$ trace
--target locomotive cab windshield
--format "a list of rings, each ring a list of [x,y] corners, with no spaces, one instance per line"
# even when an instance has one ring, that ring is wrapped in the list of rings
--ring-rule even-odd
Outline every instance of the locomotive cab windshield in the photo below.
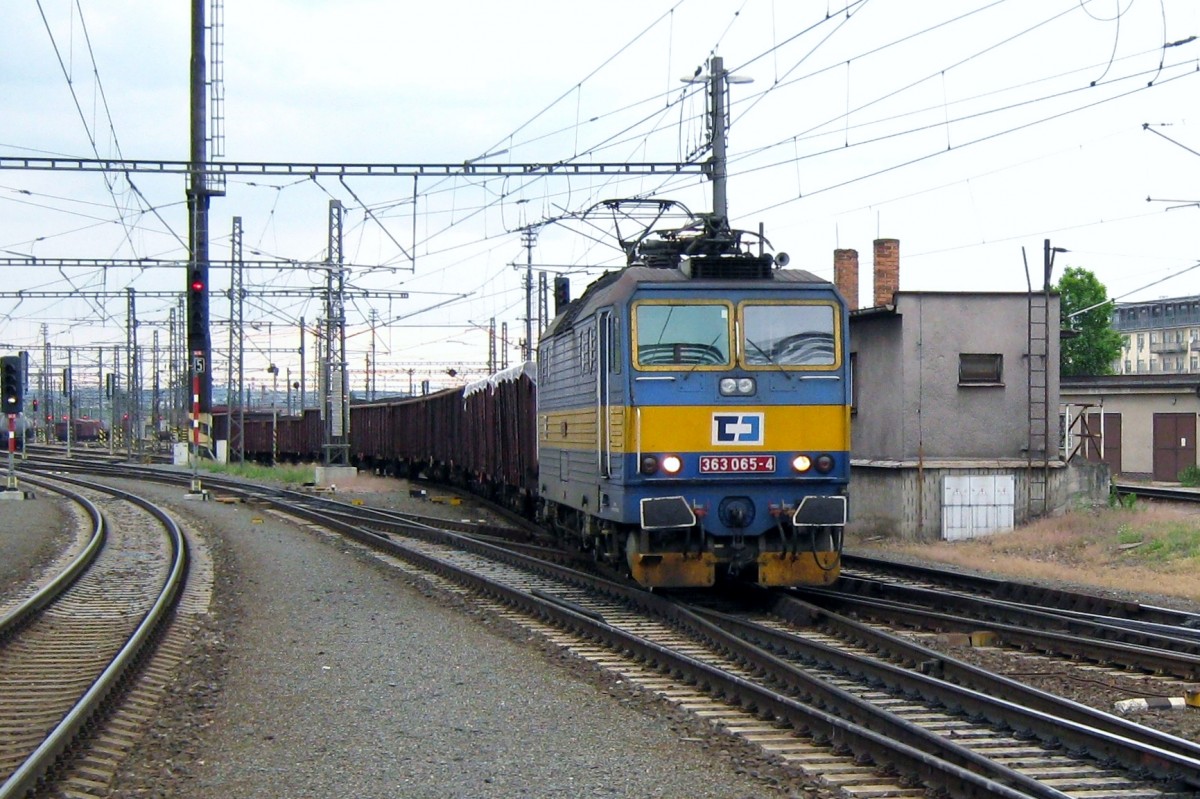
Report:
[[[740,308],[742,339],[742,365],[748,368],[767,366],[794,367],[837,367],[839,358],[837,347],[836,308],[832,303],[800,303],[774,302],[769,304],[745,303]]]
[[[731,332],[732,306],[723,302],[698,303],[691,301],[654,300],[642,302],[635,306],[633,324],[636,346],[636,359],[639,367],[662,368],[668,369],[683,365],[726,368],[732,365]]]
[[[667,370],[681,366],[727,369],[736,365],[747,369],[766,368],[837,368],[840,364],[837,306],[832,302],[815,303],[810,301],[744,301],[735,306],[729,302],[700,302],[686,298],[674,300],[643,300],[635,303],[633,310],[636,367],[645,370]]]

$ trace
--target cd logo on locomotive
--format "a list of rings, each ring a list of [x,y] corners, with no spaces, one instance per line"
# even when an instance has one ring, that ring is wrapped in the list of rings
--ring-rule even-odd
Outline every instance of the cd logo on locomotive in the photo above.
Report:
[[[731,414],[727,413],[714,413],[712,417],[712,444],[717,446],[724,445],[763,445],[764,413]]]

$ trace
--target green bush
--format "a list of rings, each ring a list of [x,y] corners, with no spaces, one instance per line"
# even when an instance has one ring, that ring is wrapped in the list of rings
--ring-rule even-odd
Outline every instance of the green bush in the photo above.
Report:
[[[1132,510],[1136,504],[1137,496],[1131,493],[1122,494],[1114,488],[1111,488],[1108,498],[1108,506],[1111,508],[1122,508]]]
[[[1195,487],[1200,486],[1200,468],[1195,465],[1191,465],[1184,468],[1179,474],[1178,478],[1183,487]]]

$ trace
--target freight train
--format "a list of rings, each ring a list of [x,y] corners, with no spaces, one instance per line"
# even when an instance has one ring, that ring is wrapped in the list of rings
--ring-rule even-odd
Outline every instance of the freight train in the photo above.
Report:
[[[351,404],[350,441],[351,460],[363,470],[454,482],[539,519],[563,539],[626,571],[647,587],[709,586],[728,576],[770,586],[827,585],[837,580],[848,501],[851,385],[846,304],[831,283],[807,271],[786,269],[787,257],[765,253],[762,235],[732,230],[705,217],[690,225],[641,237],[627,247],[628,264],[597,279],[577,300],[566,302],[540,338],[536,360],[475,384],[422,396]],[[324,426],[315,409],[295,417],[248,415],[242,429],[246,455],[264,460],[320,460]]]

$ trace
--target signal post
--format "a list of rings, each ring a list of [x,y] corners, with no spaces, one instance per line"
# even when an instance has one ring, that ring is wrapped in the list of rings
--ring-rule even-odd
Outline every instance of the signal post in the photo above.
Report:
[[[0,403],[7,418],[8,440],[8,459],[5,485],[0,494],[0,500],[21,500],[32,498],[32,494],[19,488],[15,470],[16,436],[16,420],[23,408],[23,399],[25,375],[24,363],[26,359],[22,356],[5,356],[0,359]]]

